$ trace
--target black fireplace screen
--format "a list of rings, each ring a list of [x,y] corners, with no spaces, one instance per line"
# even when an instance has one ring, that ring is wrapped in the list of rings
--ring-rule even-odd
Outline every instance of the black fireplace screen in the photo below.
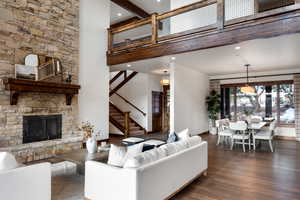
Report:
[[[23,144],[41,141],[57,139],[61,138],[62,134],[62,115],[44,115],[40,116],[23,116]]]

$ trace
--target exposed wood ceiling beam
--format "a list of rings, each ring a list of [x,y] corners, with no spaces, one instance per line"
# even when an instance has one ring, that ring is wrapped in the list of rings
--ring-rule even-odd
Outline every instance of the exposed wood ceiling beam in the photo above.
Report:
[[[273,18],[273,20],[258,22],[256,22],[240,25],[235,28],[229,28],[226,30],[217,31],[209,34],[203,35],[189,39],[181,40],[174,42],[167,42],[146,47],[125,51],[121,53],[117,54],[112,54],[107,56],[107,65],[113,65],[131,62],[158,57],[183,53],[205,49],[235,44],[246,41],[260,38],[264,38],[275,37],[283,35],[296,33],[300,33],[300,16],[292,13],[290,16],[278,16]]]
[[[110,25],[110,28],[114,28],[122,26],[135,22],[139,20],[140,18],[136,16],[133,17],[120,22],[118,22],[114,24]]]
[[[141,8],[134,4],[128,0],[110,0],[113,2],[123,8],[127,10],[132,13],[133,13],[142,18],[146,18],[151,16],[151,15]]]

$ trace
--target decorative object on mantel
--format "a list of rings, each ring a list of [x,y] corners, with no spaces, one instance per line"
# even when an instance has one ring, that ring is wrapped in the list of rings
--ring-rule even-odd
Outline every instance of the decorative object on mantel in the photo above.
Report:
[[[81,127],[80,125],[79,130],[83,131],[84,133],[84,141],[86,141],[86,146],[88,153],[92,154],[97,152],[97,142],[94,134],[94,124],[93,126],[90,122],[86,121],[87,122],[82,122]]]
[[[72,81],[72,75],[69,71],[67,74],[67,77],[66,81],[67,83],[71,83]]]
[[[207,106],[208,116],[210,120],[209,126],[210,128],[210,133],[214,135],[217,134],[216,125],[216,123],[215,123],[218,118],[219,112],[220,114],[221,106],[221,98],[219,94],[214,90],[212,90],[209,95],[210,96],[206,97],[206,102]]]
[[[22,80],[18,79],[8,78],[4,80],[5,89],[10,91],[10,104],[13,105],[17,105],[18,98],[20,93],[27,92],[46,93],[61,94],[65,94],[66,96],[66,103],[67,105],[71,105],[73,96],[79,93],[80,86],[78,85],[63,83],[46,82],[42,81]]]
[[[59,59],[47,56],[38,55],[34,54],[30,54],[25,57],[25,65],[20,64],[16,64],[15,67],[15,78],[18,79],[26,79],[40,81],[42,81],[63,82],[63,69],[61,63]]]

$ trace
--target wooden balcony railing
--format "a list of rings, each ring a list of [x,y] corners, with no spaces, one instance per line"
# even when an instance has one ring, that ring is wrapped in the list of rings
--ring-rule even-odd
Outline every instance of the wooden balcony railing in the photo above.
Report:
[[[161,14],[152,14],[152,16],[148,18],[142,19],[132,23],[118,27],[108,29],[108,55],[114,55],[134,49],[142,47],[150,47],[155,46],[158,44],[169,42],[180,41],[191,38],[218,32],[226,30],[230,30],[246,24],[262,22],[271,17],[284,15],[284,14],[293,12],[299,14],[300,6],[300,0],[295,0],[293,5],[290,5],[262,12],[261,13],[257,7],[257,0],[253,0],[254,6],[253,14],[226,20],[226,7],[228,10],[228,6],[225,6],[226,0],[204,0]],[[182,31],[183,32],[170,33],[166,35],[159,35],[160,30],[159,25],[164,20],[177,16],[189,13],[198,9],[207,8],[214,5],[217,9],[213,12],[217,12],[215,22],[207,25]],[[142,27],[152,27],[149,31],[148,35],[144,35],[131,39],[124,39],[115,43],[114,42],[114,37],[118,34],[128,31],[134,32],[135,29],[141,28]],[[174,21],[176,24],[176,17]]]

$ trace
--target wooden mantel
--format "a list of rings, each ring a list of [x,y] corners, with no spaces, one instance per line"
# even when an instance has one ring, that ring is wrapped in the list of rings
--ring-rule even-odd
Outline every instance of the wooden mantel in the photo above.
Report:
[[[25,92],[47,93],[58,94],[65,94],[66,96],[66,103],[67,105],[71,105],[73,96],[79,93],[80,86],[78,85],[71,84],[65,83],[58,83],[39,81],[26,80],[20,79],[8,78],[4,80],[5,89],[10,91],[10,104],[13,105],[17,105],[18,99],[19,94]]]

